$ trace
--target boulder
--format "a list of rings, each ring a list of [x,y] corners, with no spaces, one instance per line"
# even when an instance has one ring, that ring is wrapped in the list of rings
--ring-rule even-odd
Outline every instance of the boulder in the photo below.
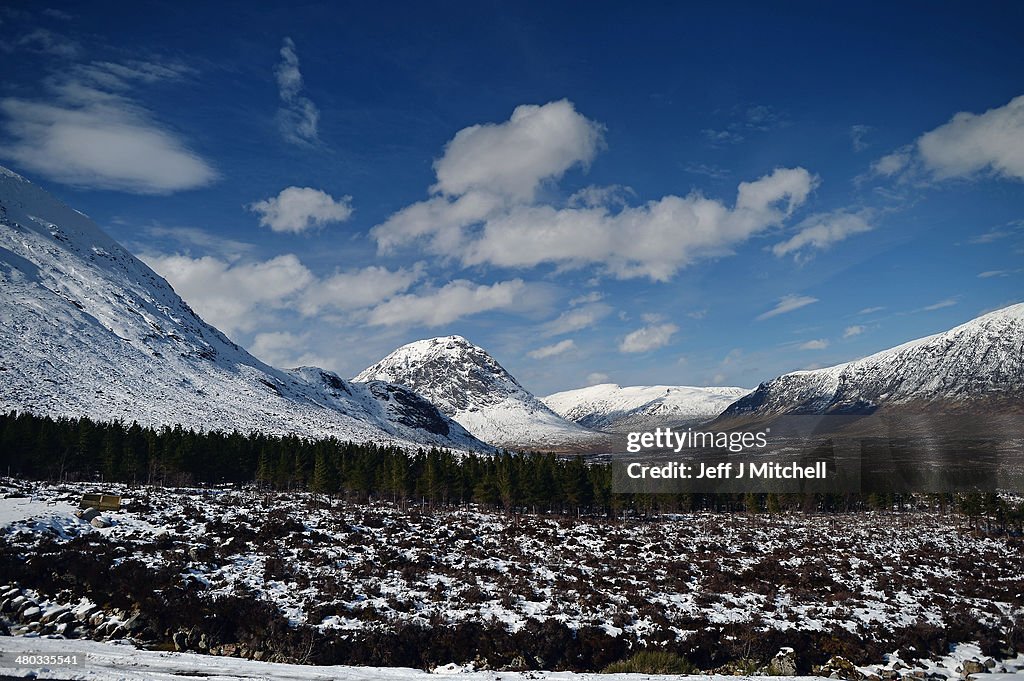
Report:
[[[841,679],[844,681],[859,681],[865,678],[852,662],[841,656],[833,656],[824,664],[816,667],[811,670],[819,675],[835,679]]]
[[[76,516],[90,523],[92,520],[100,515],[100,510],[94,507],[90,507],[79,511],[75,513]]]
[[[769,663],[767,669],[767,674],[775,676],[795,676],[797,673],[796,656],[794,648],[789,647],[784,647],[777,653]]]
[[[962,677],[966,678],[973,674],[987,673],[989,670],[983,663],[973,660],[968,660],[963,663]]]
[[[90,523],[93,527],[100,528],[106,528],[111,526],[111,521],[105,517],[99,516],[91,518]]]
[[[144,630],[146,626],[146,621],[142,614],[143,613],[136,612],[124,622],[123,626],[127,632],[133,635],[137,634]]]
[[[48,624],[56,622],[60,618],[69,613],[69,608],[65,606],[60,607],[49,610],[42,615],[41,620],[42,624]]]

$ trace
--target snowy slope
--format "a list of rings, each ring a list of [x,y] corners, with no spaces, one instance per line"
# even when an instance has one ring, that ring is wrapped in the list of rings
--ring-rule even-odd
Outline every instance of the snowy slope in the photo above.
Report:
[[[624,387],[614,384],[601,384],[584,388],[560,392],[541,398],[544,403],[564,418],[588,427],[611,432],[625,432],[648,429],[659,426],[695,424],[712,419],[743,395],[750,393],[749,389],[734,387],[638,386]]]
[[[763,383],[753,392],[739,400],[724,413],[723,417],[793,414],[846,414],[869,413],[880,407],[910,404],[956,410],[983,404],[990,406],[1020,408],[1024,403],[1024,304],[1016,304],[982,316],[942,333],[916,340],[849,363],[812,371],[793,372]]]
[[[136,421],[144,425],[181,424],[185,427],[335,437],[344,439],[481,448],[482,444],[428,403],[404,388],[379,384],[353,385],[321,369],[277,370],[254,358],[196,315],[167,282],[105,234],[93,222],[11,171],[0,168],[0,410],[26,410],[34,413]]]
[[[512,447],[568,447],[582,446],[605,439],[603,435],[563,419],[527,390],[484,350],[460,336],[447,336],[413,342],[399,348],[354,378],[356,382],[379,380],[407,386],[435,404],[443,412],[457,421],[475,436],[494,445]]]

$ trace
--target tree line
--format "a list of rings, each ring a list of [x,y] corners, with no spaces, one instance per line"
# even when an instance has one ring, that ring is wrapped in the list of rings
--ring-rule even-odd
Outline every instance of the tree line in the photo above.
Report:
[[[117,421],[99,422],[86,418],[57,418],[14,412],[0,415],[0,474],[28,479],[107,482],[172,486],[228,484],[257,484],[274,490],[305,490],[363,501],[378,499],[451,507],[471,503],[508,511],[614,515],[698,511],[772,513],[788,511],[837,512],[915,508],[924,504],[941,511],[958,511],[971,518],[1019,530],[1024,516],[1024,503],[1013,506],[996,494],[937,495],[861,494],[613,494],[611,464],[587,462],[579,456],[563,457],[549,453],[501,451],[494,455],[457,453],[437,448],[409,450],[389,445],[238,432],[197,431],[179,426],[152,428]]]

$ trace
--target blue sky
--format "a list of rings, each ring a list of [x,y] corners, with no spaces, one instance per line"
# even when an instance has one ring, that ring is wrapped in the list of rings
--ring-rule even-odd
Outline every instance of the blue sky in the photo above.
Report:
[[[785,371],[839,363],[953,326],[1024,295],[1024,41],[1024,6],[1017,3],[829,3],[707,3],[702,6],[606,3],[303,3],[146,3],[12,3],[0,10],[0,160],[85,212],[166,278],[199,313],[263,359],[280,366],[315,363],[349,377],[404,342],[457,332],[482,345],[538,395],[598,382],[752,386]]]

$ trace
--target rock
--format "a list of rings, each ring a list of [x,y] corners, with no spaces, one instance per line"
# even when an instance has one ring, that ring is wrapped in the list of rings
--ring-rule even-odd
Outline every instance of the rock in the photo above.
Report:
[[[20,613],[20,617],[23,622],[33,621],[38,620],[41,614],[41,610],[38,606],[32,605],[31,607],[27,607]]]
[[[85,521],[90,522],[94,519],[100,515],[100,510],[94,507],[89,507],[89,508],[76,512],[75,515]]]
[[[823,665],[813,670],[817,674],[831,678],[847,681],[859,681],[865,678],[852,662],[841,656],[833,656]]]
[[[176,651],[183,651],[187,650],[187,634],[183,631],[178,631],[173,634],[172,640]]]
[[[90,603],[82,603],[75,608],[72,612],[76,619],[82,622],[87,622],[91,615],[95,613],[98,609],[98,606]]]
[[[795,649],[789,647],[785,647],[780,650],[769,663],[767,669],[767,674],[775,676],[795,676],[797,672]]]
[[[105,528],[110,527],[112,523],[109,519],[99,516],[91,518],[90,523],[93,527],[100,528]]]
[[[963,663],[963,667],[962,676],[965,678],[973,674],[988,673],[988,668],[980,662],[973,660],[968,660]]]
[[[146,623],[145,619],[141,613],[137,612],[126,620],[123,625],[126,631],[132,634],[137,634],[146,628]]]
[[[93,627],[97,627],[102,624],[106,620],[107,616],[104,612],[100,610],[92,614],[88,619],[88,623]]]
[[[40,621],[44,624],[55,622],[60,618],[69,613],[69,607],[63,606],[55,609],[50,610],[43,614]]]
[[[992,658],[987,658],[982,661],[986,668],[992,670],[996,665],[996,661]]]

